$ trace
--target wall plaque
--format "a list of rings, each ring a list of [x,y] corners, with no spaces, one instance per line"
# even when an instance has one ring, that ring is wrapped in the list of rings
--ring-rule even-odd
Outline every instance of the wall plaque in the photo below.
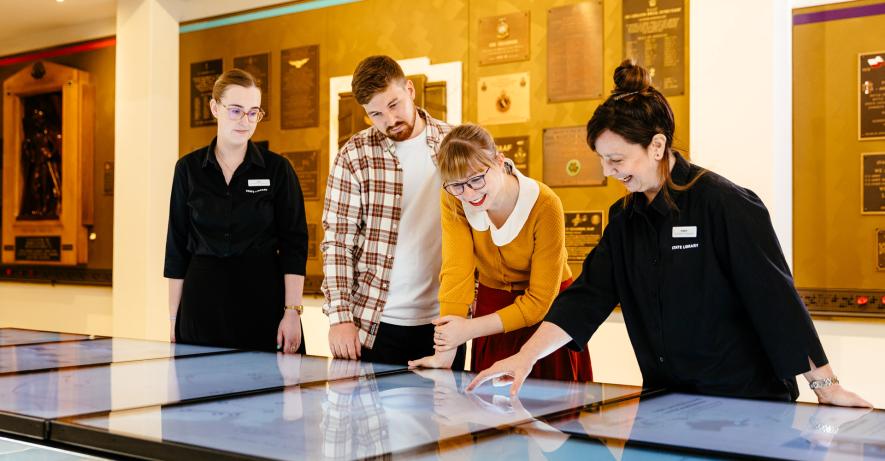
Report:
[[[319,45],[310,45],[282,50],[280,67],[281,77],[281,129],[289,129],[315,127],[319,125]]]
[[[212,91],[216,80],[223,72],[223,63],[222,59],[215,59],[191,64],[190,87],[190,105],[190,127],[197,127],[215,125],[215,120],[211,112],[209,104],[212,98]]]
[[[529,60],[530,54],[530,15],[528,11],[485,17],[479,20],[478,42],[479,48],[479,66]]]
[[[257,81],[262,94],[262,109],[266,112],[262,120],[265,121],[270,120],[270,106],[271,98],[269,81],[270,69],[270,53],[264,53],[249,56],[235,57],[233,62],[234,68],[238,68],[249,72]]]
[[[61,236],[43,236],[41,237],[15,237],[15,262],[57,262],[61,261]]]
[[[684,0],[623,0],[623,23],[624,57],[631,59],[648,70],[655,88],[667,96],[684,94],[685,68],[684,49],[685,39]]]
[[[885,214],[885,153],[863,153],[862,158],[862,214]]]
[[[568,254],[568,262],[572,264],[579,264],[583,262],[591,250],[596,247],[602,236],[603,228],[603,211],[577,211],[577,212],[564,212],[565,224],[565,243]]]
[[[885,271],[885,229],[877,229],[877,267],[879,271]]]
[[[547,78],[548,101],[553,102],[601,98],[603,86],[602,77],[603,55],[602,0],[594,0],[550,9],[548,13]]]
[[[529,72],[500,75],[480,78],[478,82],[478,111],[477,122],[481,125],[486,125],[516,123],[523,123],[529,121],[530,109],[530,95]]]
[[[287,152],[282,154],[290,163],[297,174],[304,198],[305,199],[316,199],[320,196],[318,195],[319,177],[319,151],[302,151],[298,152]]]
[[[859,139],[863,140],[880,139],[885,139],[885,52],[859,54]]]
[[[881,271],[885,271],[885,229],[876,229],[876,254],[878,254],[878,261],[877,268]]]
[[[513,161],[517,169],[525,175],[529,177],[529,136],[515,136],[513,137],[497,137],[495,140],[497,150]]]
[[[544,163],[543,182],[551,187],[601,186],[606,184],[606,179],[603,173],[601,164],[597,156],[586,144],[586,129],[583,125],[573,127],[561,127],[545,129],[543,133],[543,159]]]
[[[103,194],[106,196],[113,196],[114,192],[114,161],[105,161],[103,167]]]

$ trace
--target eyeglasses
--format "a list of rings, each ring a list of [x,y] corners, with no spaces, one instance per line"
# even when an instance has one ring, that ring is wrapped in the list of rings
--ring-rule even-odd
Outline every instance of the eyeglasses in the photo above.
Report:
[[[227,111],[228,119],[232,121],[240,121],[243,117],[247,117],[248,121],[252,123],[257,123],[265,116],[265,110],[258,108],[254,108],[247,111],[242,106],[232,105],[229,106],[219,102],[219,105]]]
[[[486,186],[485,177],[490,170],[490,166],[485,172],[481,174],[468,179],[467,181],[461,182],[451,183],[444,185],[444,189],[453,196],[458,196],[464,193],[465,189],[465,186],[475,191],[481,189]]]

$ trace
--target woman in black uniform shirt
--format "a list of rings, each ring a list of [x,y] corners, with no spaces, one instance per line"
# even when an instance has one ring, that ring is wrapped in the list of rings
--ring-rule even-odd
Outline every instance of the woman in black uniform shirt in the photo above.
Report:
[[[217,136],[210,144],[183,157],[176,164],[172,190],[164,274],[169,280],[170,317],[172,325],[171,340],[187,343],[292,353],[304,351],[300,318],[308,239],[302,192],[296,175],[286,158],[255,146],[250,139],[264,113],[260,108],[261,93],[252,75],[234,68],[220,76],[215,83],[210,108],[217,121]]]
[[[619,303],[646,387],[749,398],[795,400],[799,394],[795,376],[804,372],[822,403],[852,406],[870,406],[865,400],[841,387],[832,372],[810,317],[797,292],[764,205],[753,192],[691,164],[671,148],[675,124],[667,99],[651,86],[646,70],[626,60],[615,72],[615,91],[595,112],[587,126],[587,143],[601,158],[605,175],[621,181],[630,193],[609,209],[609,223],[598,246],[586,257],[580,277],[555,300],[541,327],[516,355],[496,363],[471,382],[470,389],[493,377],[514,382],[511,391],[515,395],[535,361],[564,344],[579,351]]]

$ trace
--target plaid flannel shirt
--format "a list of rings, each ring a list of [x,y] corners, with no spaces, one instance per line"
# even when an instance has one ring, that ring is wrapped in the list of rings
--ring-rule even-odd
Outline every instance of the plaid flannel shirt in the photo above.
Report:
[[[401,214],[403,184],[402,170],[395,154],[395,144],[376,128],[371,127],[354,135],[340,150],[331,169],[326,188],[323,215],[324,237],[322,243],[324,274],[322,289],[325,298],[323,308],[332,325],[352,321],[358,328],[359,340],[364,347],[372,348],[387,297]],[[427,126],[427,144],[431,148],[433,163],[437,164],[436,154],[443,138],[451,130],[451,126],[431,117],[423,109],[417,109]]]

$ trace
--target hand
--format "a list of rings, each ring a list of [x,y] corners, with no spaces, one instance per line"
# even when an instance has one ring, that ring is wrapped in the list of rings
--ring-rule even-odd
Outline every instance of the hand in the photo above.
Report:
[[[423,367],[426,368],[451,368],[454,359],[458,349],[452,349],[443,352],[437,351],[432,355],[416,360],[408,361],[409,368]]]
[[[438,352],[443,352],[452,350],[465,343],[473,337],[470,330],[470,320],[458,316],[449,315],[435,319],[431,322],[435,325],[434,334],[434,349]]]
[[[302,333],[299,314],[294,310],[286,309],[283,317],[279,325],[276,339],[278,348],[284,353],[296,353],[301,344],[302,338]]]
[[[357,327],[353,323],[347,322],[330,326],[329,337],[329,341],[330,349],[334,357],[355,360],[359,360],[361,353],[361,345],[359,339]]]
[[[536,362],[529,357],[525,356],[520,352],[510,357],[496,362],[489,368],[483,371],[473,379],[466,389],[469,392],[489,380],[494,380],[492,385],[501,386],[511,384],[510,396],[516,396],[519,390]]]
[[[848,391],[839,384],[835,384],[828,387],[815,390],[820,404],[847,407],[854,407],[873,408],[872,404],[865,400],[855,393]]]

